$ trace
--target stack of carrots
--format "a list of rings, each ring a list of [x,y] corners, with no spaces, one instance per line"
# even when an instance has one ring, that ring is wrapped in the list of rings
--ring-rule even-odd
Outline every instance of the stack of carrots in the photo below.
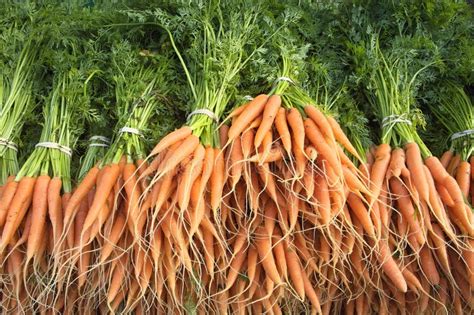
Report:
[[[445,101],[432,110],[451,135],[451,149],[439,159],[430,152],[418,133],[421,114],[413,108],[414,81],[429,65],[412,72],[414,66],[407,60],[383,53],[377,44],[372,46],[373,68],[365,95],[382,131],[379,144],[361,152],[361,144],[344,131],[344,125],[297,80],[306,69],[294,62],[282,36],[277,36],[289,21],[272,33],[261,33],[259,9],[224,16],[222,6],[213,2],[197,16],[185,20],[194,27],[192,42],[182,55],[175,43],[171,26],[163,24],[189,85],[189,113],[185,125],[159,139],[151,139],[153,150],[148,150],[153,119],[161,102],[167,102],[174,70],[173,59],[164,52],[137,52],[127,41],[115,42],[111,55],[117,121],[112,139],[94,136],[81,164],[76,187],[71,183],[71,153],[78,136],[75,125],[82,125],[76,105],[90,102],[86,87],[99,70],[80,67],[58,72],[44,108],[45,120],[38,146],[0,190],[0,296],[4,313],[76,314],[91,313],[156,314],[160,313],[221,314],[372,314],[428,314],[443,313],[466,314],[474,312],[474,174],[473,140],[474,107],[462,88],[450,84]],[[270,88],[238,106],[231,106],[244,82],[238,75],[244,72],[269,40],[278,38],[278,77]],[[260,46],[254,43],[265,34],[267,40]]]

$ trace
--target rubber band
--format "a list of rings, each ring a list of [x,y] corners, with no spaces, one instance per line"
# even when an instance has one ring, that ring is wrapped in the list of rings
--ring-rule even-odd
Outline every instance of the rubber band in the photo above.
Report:
[[[404,117],[406,116],[405,114],[399,115],[394,114],[394,115],[387,116],[383,118],[382,122],[382,126],[383,128],[391,124],[392,126],[398,123],[404,123],[410,125],[412,125],[412,121]]]
[[[58,143],[52,142],[40,142],[35,145],[36,148],[41,147],[49,148],[52,149],[56,149],[67,155],[71,157],[72,155],[72,149],[66,146],[64,146]]]
[[[279,77],[274,81],[274,85],[275,85],[281,81],[285,81],[292,84],[296,83],[291,79],[291,78],[283,76],[280,77]]]
[[[110,143],[110,139],[106,137],[98,135],[96,135],[91,137],[90,137],[89,141],[94,141],[96,140],[101,141],[106,143]]]
[[[91,143],[90,142],[89,147],[109,147],[109,145],[104,143]]]
[[[253,96],[247,95],[243,97],[244,100],[251,101],[255,98],[251,97]]]
[[[466,130],[452,134],[450,138],[451,140],[452,141],[459,138],[467,136],[474,134],[474,129],[470,129]]]
[[[124,126],[126,127],[122,127],[119,131],[119,134],[125,133],[129,133],[134,134],[140,136],[142,136],[142,133],[138,129],[130,127]]]
[[[215,113],[207,109],[197,109],[190,113],[187,117],[187,121],[189,121],[192,116],[197,115],[203,115],[207,116],[217,123],[218,122],[218,118],[215,114]]]
[[[14,142],[4,138],[0,138],[0,145],[3,146],[4,146],[15,151],[16,152],[18,152],[18,148],[16,144]]]

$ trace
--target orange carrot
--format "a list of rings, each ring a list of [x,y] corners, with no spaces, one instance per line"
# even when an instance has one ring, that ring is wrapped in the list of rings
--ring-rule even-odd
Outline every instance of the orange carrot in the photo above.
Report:
[[[178,141],[183,140],[187,138],[192,134],[192,130],[189,126],[184,126],[174,131],[162,138],[154,148],[150,154],[150,156],[156,155],[162,151]]]
[[[444,168],[447,168],[452,157],[453,157],[454,153],[452,150],[447,150],[449,151],[444,152],[440,159],[440,161]]]
[[[390,279],[395,286],[402,292],[407,292],[407,284],[405,279],[397,264],[393,258],[389,248],[387,242],[381,239],[378,244],[378,249],[379,249],[377,257],[379,261],[382,266],[382,268],[385,273]]]
[[[381,144],[376,148],[375,155],[375,160],[372,166],[370,174],[370,186],[371,195],[368,197],[372,204],[376,201],[380,194],[383,182],[385,178],[390,161],[391,157],[391,149],[390,145],[386,144]]]
[[[29,234],[27,244],[26,260],[29,261],[37,251],[41,242],[44,241],[41,238],[45,229],[46,224],[47,206],[48,186],[51,178],[47,175],[42,175],[38,177],[36,182],[33,194],[32,207],[32,225]]]
[[[249,103],[239,116],[233,122],[229,130],[228,135],[229,141],[232,141],[238,136],[247,128],[248,124],[259,116],[264,110],[266,102],[267,104],[268,96],[265,94],[260,94],[251,101]]]
[[[405,168],[405,151],[401,148],[396,148],[392,151],[390,163],[388,169],[388,176],[391,177],[391,176],[400,177],[403,168]]]
[[[72,217],[79,206],[82,199],[85,198],[88,193],[96,183],[96,180],[99,172],[99,168],[97,166],[93,166],[75,190],[70,199],[67,207],[64,212],[64,226],[68,226]]]
[[[104,167],[104,172],[100,182],[98,182],[95,194],[84,224],[85,227],[90,227],[97,217],[100,211],[103,207],[117,180],[120,175],[120,166],[117,164],[111,164]]]
[[[48,188],[48,192],[47,196],[48,204],[48,212],[50,221],[51,221],[53,232],[54,243],[58,244],[59,237],[63,227],[63,216],[61,200],[61,195],[62,181],[59,177],[55,177],[51,179]]]
[[[11,181],[5,185],[2,196],[0,199],[0,227],[3,227],[4,224],[9,210],[9,207],[14,197],[19,183],[16,181]]]
[[[300,275],[305,272],[302,268],[300,262],[298,255],[294,251],[289,248],[285,241],[285,249],[286,261],[288,266],[288,270],[290,278],[294,286],[296,292],[301,300],[304,300],[305,296],[305,290],[304,281]]]
[[[406,163],[411,175],[412,180],[421,200],[425,201],[429,201],[429,189],[423,168],[423,163],[419,147],[414,141],[405,145],[406,155]]]
[[[225,182],[225,174],[226,170],[225,169],[224,152],[217,148],[214,148],[214,154],[215,160],[211,175],[210,181],[211,189],[211,208],[214,213],[220,207],[221,199]]]
[[[272,251],[272,246],[271,241],[269,237],[265,232],[264,227],[259,227],[256,232],[256,234],[258,237],[255,242],[257,248],[261,263],[268,277],[277,285],[281,283],[281,279],[277,269],[276,264]]]
[[[453,158],[451,159],[449,164],[447,168],[446,169],[449,175],[454,176],[457,168],[461,160],[461,156],[459,154],[455,154]]]
[[[462,192],[464,197],[467,199],[469,195],[470,182],[471,170],[471,166],[469,162],[463,161],[461,161],[458,166],[456,173],[456,180]]]
[[[341,170],[341,164],[339,159],[335,152],[326,142],[321,132],[314,122],[310,119],[305,119],[304,123],[306,136],[307,136],[309,140],[314,146],[317,150],[321,156],[325,158],[334,170]],[[339,177],[340,171],[338,175]]]
[[[347,201],[352,211],[357,218],[361,223],[364,229],[368,234],[370,236],[375,237],[376,235],[374,226],[367,209],[360,198],[353,193],[349,193]]]
[[[432,255],[431,250],[428,246],[424,245],[421,249],[419,253],[420,261],[420,265],[424,275],[427,279],[431,285],[438,285],[440,281],[440,276],[437,270],[435,260],[434,260]]]
[[[291,153],[292,149],[291,135],[289,129],[287,120],[286,115],[286,111],[284,108],[280,107],[277,113],[275,120],[275,126],[281,141],[286,152],[289,154]]]
[[[189,157],[195,149],[196,149],[200,142],[198,137],[194,135],[191,135],[185,139],[174,151],[169,151],[166,158],[162,162],[156,171],[160,174],[165,174],[172,170],[178,165],[185,159]]]
[[[6,218],[5,224],[3,228],[2,237],[0,244],[0,253],[6,248],[24,217],[31,201],[34,188],[36,180],[36,178],[24,176],[19,182],[18,187],[8,210],[8,214]]]
[[[254,145],[256,148],[260,146],[266,134],[270,131],[274,121],[277,115],[277,113],[281,106],[281,99],[280,95],[274,94],[269,97],[265,105],[262,117],[262,121],[255,135],[254,141]]]

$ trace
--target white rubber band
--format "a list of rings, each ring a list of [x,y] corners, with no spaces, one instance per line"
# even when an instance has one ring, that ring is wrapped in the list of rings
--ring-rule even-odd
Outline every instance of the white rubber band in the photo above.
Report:
[[[452,141],[459,138],[464,137],[469,135],[474,134],[474,129],[470,129],[466,130],[452,134],[451,139],[450,137],[451,141]]]
[[[274,86],[275,85],[279,82],[281,81],[285,81],[290,83],[293,84],[295,83],[291,78],[283,76],[280,76],[282,77],[278,77],[274,82]]]
[[[394,115],[387,116],[383,118],[382,123],[382,127],[386,127],[388,125],[394,125],[398,123],[404,123],[410,125],[412,125],[412,123],[409,119],[405,118],[405,114],[399,115],[394,114]]]
[[[3,146],[4,146],[15,151],[16,152],[18,152],[17,144],[9,140],[4,138],[0,138],[0,145]]]
[[[89,147],[109,147],[109,145],[104,143],[91,143],[90,142]]]
[[[110,139],[106,137],[98,135],[96,135],[91,137],[90,137],[89,141],[94,141],[96,140],[101,141],[106,143],[110,143]]]
[[[197,115],[203,115],[207,116],[217,123],[218,121],[218,119],[214,112],[211,111],[207,109],[197,109],[190,113],[187,117],[187,121],[189,121],[192,116]]]
[[[250,101],[254,99],[252,96],[248,95],[247,95],[242,98],[245,100]]]
[[[122,127],[119,131],[119,134],[125,133],[129,133],[137,135],[142,136],[142,133],[138,129],[130,127],[124,126],[126,127]]]
[[[67,155],[71,157],[72,155],[72,149],[66,146],[60,145],[59,143],[51,142],[40,142],[35,145],[36,148],[41,147],[49,148],[52,149],[56,149]]]

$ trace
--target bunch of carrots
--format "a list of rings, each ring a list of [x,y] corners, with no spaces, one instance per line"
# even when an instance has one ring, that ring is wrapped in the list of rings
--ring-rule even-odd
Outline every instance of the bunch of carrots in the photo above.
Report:
[[[364,150],[332,113],[330,109],[298,80],[305,69],[285,46],[286,21],[271,32],[261,27],[259,9],[228,10],[236,3],[210,1],[201,11],[181,13],[180,27],[192,27],[194,36],[178,39],[192,42],[180,51],[173,35],[173,18],[157,14],[175,52],[190,88],[182,93],[190,104],[186,124],[157,140],[151,138],[152,150],[148,150],[154,117],[161,103],[169,101],[175,60],[163,50],[138,52],[127,41],[113,42],[110,83],[113,92],[117,119],[112,140],[97,135],[91,138],[79,171],[77,185],[71,184],[71,156],[82,122],[80,109],[89,108],[91,79],[101,73],[79,57],[80,66],[55,72],[52,90],[43,107],[45,119],[39,143],[19,170],[12,170],[8,181],[0,187],[0,298],[3,313],[91,313],[156,314],[163,313],[268,314],[300,313],[323,314],[427,314],[442,313],[467,314],[474,312],[474,230],[473,201],[474,179],[473,134],[474,110],[468,95],[456,85],[447,85],[445,100],[432,109],[450,136],[450,149],[439,159],[431,153],[418,134],[420,115],[414,107],[415,81],[428,66],[417,69],[409,61],[385,53],[376,45],[371,46],[372,71],[364,93],[382,131],[378,145]],[[275,41],[270,53],[278,52],[277,78],[265,92],[248,98],[244,104],[232,106],[245,82],[238,74],[245,73],[253,60],[260,57],[269,41]],[[20,100],[10,106],[27,106]]]

